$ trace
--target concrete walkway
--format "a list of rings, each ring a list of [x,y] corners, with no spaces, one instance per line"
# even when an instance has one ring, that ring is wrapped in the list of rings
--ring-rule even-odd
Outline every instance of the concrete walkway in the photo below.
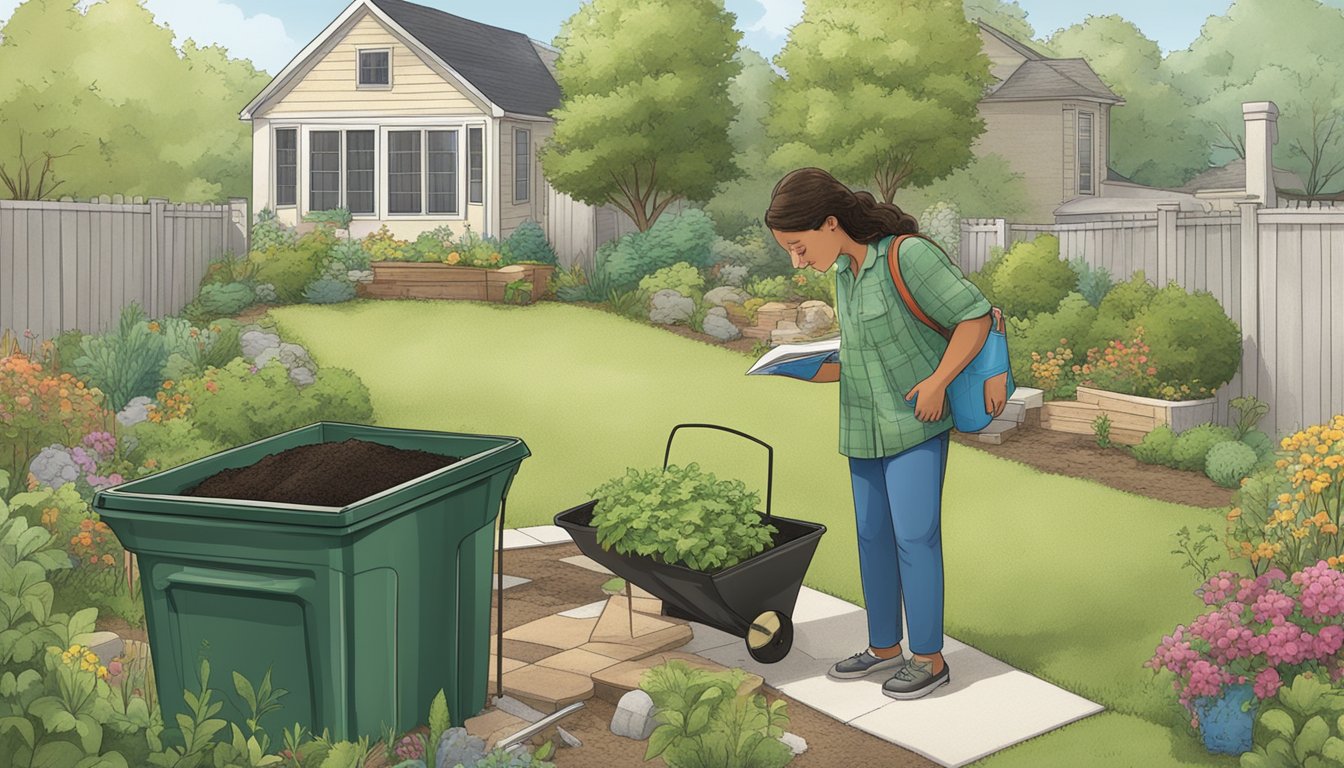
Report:
[[[951,768],[962,766],[1005,748],[1102,710],[1102,706],[1016,669],[950,637],[944,636],[944,655],[952,681],[921,699],[897,702],[881,692],[882,674],[871,679],[839,682],[826,678],[825,671],[836,661],[863,649],[867,638],[866,618],[863,608],[803,586],[794,610],[794,645],[788,657],[775,664],[761,664],[750,658],[743,639],[692,621],[693,639],[677,651],[695,654],[728,667],[738,667],[761,676],[767,684],[797,700],[832,717]],[[549,525],[505,530],[505,549],[567,543],[571,540],[562,528]],[[585,557],[566,558],[568,564],[607,572],[601,566]]]

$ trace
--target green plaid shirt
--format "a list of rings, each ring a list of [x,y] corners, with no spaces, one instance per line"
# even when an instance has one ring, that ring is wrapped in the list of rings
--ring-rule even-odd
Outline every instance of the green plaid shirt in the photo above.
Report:
[[[840,365],[840,453],[853,458],[875,458],[893,455],[946,431],[954,426],[950,413],[939,421],[925,422],[916,419],[913,406],[904,401],[904,394],[935,371],[948,344],[942,336],[919,321],[903,304],[887,267],[886,254],[893,235],[868,245],[867,254],[856,277],[851,269],[851,258],[843,253],[837,261],[837,312],[841,329]],[[900,247],[901,272],[915,300],[929,317],[949,330],[962,321],[987,315],[992,307],[980,291],[945,256],[926,240],[910,237]]]

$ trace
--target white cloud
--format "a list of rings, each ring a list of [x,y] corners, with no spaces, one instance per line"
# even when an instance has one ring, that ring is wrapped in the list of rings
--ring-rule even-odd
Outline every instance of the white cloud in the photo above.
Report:
[[[265,13],[248,16],[237,5],[221,0],[193,0],[190,4],[176,0],[146,0],[145,7],[151,11],[159,22],[168,25],[175,34],[175,43],[179,45],[189,38],[201,46],[219,44],[226,48],[232,58],[248,58],[260,69],[275,75],[303,46],[292,39],[279,18]]]
[[[789,28],[795,24],[801,19],[803,11],[803,0],[757,0],[764,10],[763,16],[750,27],[748,31],[764,32],[774,37],[784,37],[787,33]]]

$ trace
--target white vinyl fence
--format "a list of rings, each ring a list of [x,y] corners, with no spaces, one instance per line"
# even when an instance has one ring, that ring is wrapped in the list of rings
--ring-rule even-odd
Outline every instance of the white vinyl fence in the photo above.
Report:
[[[1087,222],[1046,225],[1009,224],[1000,219],[962,220],[960,263],[966,273],[980,269],[988,259],[991,246],[1004,247],[1046,232],[1059,237],[1061,258],[1083,257],[1090,265],[1107,269],[1116,281],[1126,280],[1138,269],[1158,287],[1174,280],[1188,290],[1210,292],[1242,330],[1244,343],[1241,373],[1218,391],[1220,420],[1228,422],[1230,399],[1250,393],[1272,405],[1261,427],[1275,435],[1319,423],[1344,410],[1344,209],[1331,207],[1262,208],[1256,201],[1238,203],[1239,212],[1181,212],[1176,204],[1159,204],[1155,213],[1098,216]]]
[[[64,330],[79,329],[92,334],[114,328],[122,308],[136,301],[151,318],[174,314],[193,299],[209,261],[226,253],[246,255],[248,246],[247,200],[235,199],[224,205],[174,204],[160,198],[125,200],[119,195],[85,203],[64,199],[58,202],[0,200],[0,329],[30,330],[40,338],[51,338]]]

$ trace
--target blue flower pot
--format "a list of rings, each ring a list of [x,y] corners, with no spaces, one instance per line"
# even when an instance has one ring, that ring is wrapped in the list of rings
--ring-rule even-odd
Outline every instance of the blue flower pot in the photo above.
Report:
[[[1253,724],[1256,707],[1252,684],[1225,685],[1221,697],[1201,697],[1195,699],[1194,705],[1198,718],[1202,739],[1209,752],[1238,755],[1251,749]]]

